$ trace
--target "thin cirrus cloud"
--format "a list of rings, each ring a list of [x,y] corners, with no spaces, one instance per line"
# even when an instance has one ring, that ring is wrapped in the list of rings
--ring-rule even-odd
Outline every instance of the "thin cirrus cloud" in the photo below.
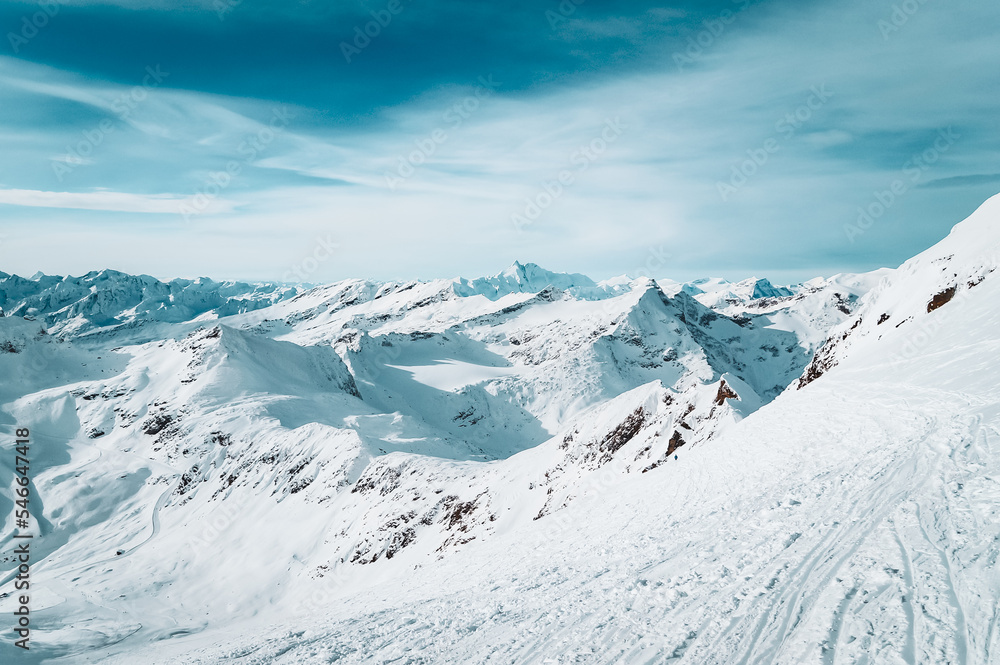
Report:
[[[108,191],[80,192],[63,192],[15,189],[0,189],[0,204],[4,205],[30,207],[152,214],[169,214],[176,215],[183,199],[170,195],[145,195]],[[232,203],[222,200],[212,202],[212,212],[230,212],[233,208]]]
[[[970,185],[975,185],[1000,183],[1000,173],[991,173],[987,174],[977,174],[957,176],[932,180],[921,186],[927,188],[939,188],[958,187]]]
[[[585,3],[563,16],[558,8],[438,2],[409,4],[347,64],[339,46],[380,7],[349,3],[243,1],[220,18],[211,3],[188,2],[181,13],[155,2],[96,3],[75,1],[15,58],[0,58],[0,86],[13,104],[0,109],[0,128],[11,158],[0,165],[4,207],[0,225],[19,225],[18,206],[52,205],[52,220],[24,217],[41,234],[47,225],[85,224],[94,245],[87,268],[121,265],[103,239],[130,233],[147,246],[183,245],[194,233],[245,248],[240,252],[161,252],[147,256],[146,272],[268,279],[279,275],[322,234],[334,234],[344,254],[319,268],[315,281],[358,275],[387,278],[493,273],[515,258],[600,278],[643,269],[650,255],[671,257],[657,269],[662,277],[771,275],[789,280],[897,264],[935,241],[996,189],[996,97],[985,93],[1000,49],[986,27],[1000,15],[995,4],[970,0],[961,14],[927,4],[897,29],[885,31],[891,8],[835,0],[796,2]],[[931,149],[942,130],[959,137],[932,160],[879,222],[853,243],[843,230],[871,200]],[[574,177],[529,225],[515,225],[565,171]],[[88,213],[73,222],[74,205],[120,213],[106,223]],[[592,154],[609,120],[622,128],[597,154]],[[149,66],[168,74],[157,86],[141,85]],[[747,165],[769,140],[779,147],[763,163]],[[197,215],[166,214],[200,197]],[[98,145],[86,146],[103,121],[113,123]],[[97,42],[117,45],[129,57],[109,58],[115,49],[89,49]],[[0,260],[33,273],[25,258],[0,256]],[[250,250],[257,236],[267,251]]]

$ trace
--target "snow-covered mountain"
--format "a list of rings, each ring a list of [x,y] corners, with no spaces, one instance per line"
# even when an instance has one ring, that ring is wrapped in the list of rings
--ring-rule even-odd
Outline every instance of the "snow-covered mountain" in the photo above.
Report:
[[[764,279],[678,283],[617,279],[601,283],[519,262],[495,277],[396,283],[353,280],[312,288],[136,277],[104,270],[77,278],[0,276],[0,426],[7,488],[14,428],[32,429],[36,541],[33,656],[39,662],[492,662],[707,663],[988,662],[997,639],[998,471],[997,311],[1000,198],[991,200],[940,244],[896,269],[777,287]],[[11,560],[0,558],[0,613],[13,602]],[[0,494],[0,516],[12,515],[13,495]],[[7,522],[0,546],[6,556],[14,524]]]

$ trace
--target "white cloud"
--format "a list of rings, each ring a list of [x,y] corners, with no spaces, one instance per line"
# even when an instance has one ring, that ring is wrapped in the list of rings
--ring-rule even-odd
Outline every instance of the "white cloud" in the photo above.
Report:
[[[94,160],[70,154],[64,154],[50,157],[51,162],[52,161],[74,166],[87,165],[93,164]]]
[[[81,193],[15,189],[0,189],[0,204],[17,206],[138,213],[167,214],[178,214],[184,199],[169,194],[153,195],[144,195],[110,191],[97,191]],[[208,212],[227,212],[233,210],[233,203],[223,200],[217,199],[211,202]]]
[[[496,94],[478,100],[458,125],[448,110],[474,93],[455,86],[428,93],[379,115],[369,126],[320,125],[307,110],[274,142],[254,154],[225,196],[192,227],[217,229],[214,244],[191,250],[184,270],[217,275],[279,275],[316,233],[334,230],[346,253],[319,278],[476,274],[496,270],[516,258],[603,277],[641,265],[649,248],[671,241],[679,264],[663,270],[673,276],[715,265],[764,274],[794,258],[810,272],[844,240],[841,228],[875,189],[887,187],[912,149],[900,136],[954,123],[967,136],[926,178],[992,171],[996,153],[967,126],[983,128],[995,118],[996,98],[985,93],[983,63],[996,58],[992,35],[969,35],[960,40],[947,33],[964,21],[953,12],[929,5],[887,43],[876,27],[885,7],[845,12],[843,2],[824,6],[764,7],[748,11],[706,48],[696,64],[679,73],[667,53],[659,68],[576,84],[513,92],[501,85]],[[100,146],[96,166],[75,169],[74,178],[109,165],[94,182],[125,190],[133,173],[190,195],[213,173],[223,169],[245,136],[263,130],[269,103],[162,88],[139,105],[127,121],[134,132]],[[95,191],[87,194],[42,191],[44,184],[16,182],[38,190],[0,190],[0,202],[18,205],[150,213],[177,212],[179,198]],[[599,137],[606,118],[619,116],[629,128],[592,163],[525,234],[517,234],[510,218],[569,166],[576,150]],[[16,88],[105,108],[130,88],[58,76],[56,70],[18,70]],[[961,218],[928,211],[926,195],[913,190],[891,213],[914,221],[904,230],[911,244],[933,242],[942,227]],[[715,183],[729,179],[732,166],[775,136],[781,137],[781,148],[727,201],[721,200]],[[775,125],[808,101],[810,87],[826,83],[835,95],[787,139]],[[437,132],[446,134],[394,191],[384,178]],[[104,253],[86,259],[112,265],[114,257],[99,238],[121,232],[95,223],[86,242]],[[879,230],[893,228],[888,219],[867,238],[874,253],[895,245],[891,235],[876,241]],[[146,257],[168,276],[182,252]],[[178,234],[146,246],[189,245],[189,237]],[[240,207],[239,219],[211,215]],[[148,173],[133,164],[154,154]],[[613,31],[630,27],[612,20],[600,29]],[[927,46],[951,40],[948,52]],[[331,180],[306,184],[295,175]],[[229,238],[240,250],[221,251]],[[902,258],[912,253],[912,246],[898,249]],[[7,70],[0,57],[0,86]],[[962,157],[957,172],[949,160]]]

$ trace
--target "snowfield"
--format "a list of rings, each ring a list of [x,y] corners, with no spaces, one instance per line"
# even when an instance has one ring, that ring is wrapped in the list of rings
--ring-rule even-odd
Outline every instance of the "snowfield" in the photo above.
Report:
[[[3,663],[448,663],[991,664],[1000,661],[1000,391],[996,384],[1000,354],[1000,200],[997,196],[930,249],[895,270],[830,278],[782,288],[754,278],[734,285],[711,279],[683,285],[617,279],[602,283],[519,264],[492,278],[385,284],[356,280],[311,289],[156,280],[105,271],[78,278],[0,276],[0,413],[3,539],[0,543],[0,616],[13,616],[13,430],[32,428],[33,482],[32,652],[0,644]]]

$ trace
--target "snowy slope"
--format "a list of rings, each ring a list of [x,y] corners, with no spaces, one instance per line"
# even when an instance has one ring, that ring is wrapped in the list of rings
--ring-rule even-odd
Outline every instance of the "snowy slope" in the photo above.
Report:
[[[1000,393],[996,390],[998,203],[993,200],[943,242],[895,271],[818,280],[786,290],[743,282],[735,301],[708,307],[691,287],[625,279],[602,283],[519,264],[493,278],[383,284],[356,279],[298,293],[251,285],[175,307],[146,279],[84,277],[90,295],[41,276],[6,293],[8,310],[32,315],[0,317],[0,430],[4,431],[3,487],[10,485],[6,432],[31,426],[36,440],[37,540],[34,662],[393,662],[802,663],[989,662],[997,639]],[[0,594],[10,593],[10,574],[0,566]],[[11,494],[3,491],[0,515],[11,514]]]
[[[800,391],[790,391],[704,445],[684,450],[681,462],[621,482],[609,477],[579,486],[591,498],[497,534],[441,560],[382,561],[377,574],[334,573],[301,584],[286,611],[248,621],[237,636],[213,631],[146,649],[115,648],[106,662],[219,662],[317,663],[321,662],[714,663],[992,663],[997,655],[1000,535],[1000,392],[996,387],[1000,282],[990,270],[1000,237],[995,200],[977,214],[983,225],[974,233],[961,226],[945,242],[893,273],[864,306],[869,313],[889,308],[920,326],[936,315],[949,318],[908,358],[909,335],[877,336],[878,324],[837,354],[838,364]],[[938,289],[970,275],[975,287],[928,313]],[[621,414],[637,404],[651,409],[655,391],[636,395],[611,409]],[[497,509],[525,504],[517,494],[496,494]],[[926,293],[895,286],[904,277],[929,288]],[[530,479],[536,467],[528,463],[521,471]],[[460,523],[474,508],[460,511]]]
[[[829,340],[811,364],[799,385],[805,385],[849,357],[868,358],[887,353],[895,364],[925,356],[924,349],[942,329],[953,327],[949,312],[957,308],[945,306],[971,297],[975,290],[1000,266],[1000,249],[997,242],[997,221],[1000,216],[1000,198],[994,197],[981,206],[969,219],[954,228],[946,239],[910,260],[884,278],[866,296],[856,315],[832,331]]]

